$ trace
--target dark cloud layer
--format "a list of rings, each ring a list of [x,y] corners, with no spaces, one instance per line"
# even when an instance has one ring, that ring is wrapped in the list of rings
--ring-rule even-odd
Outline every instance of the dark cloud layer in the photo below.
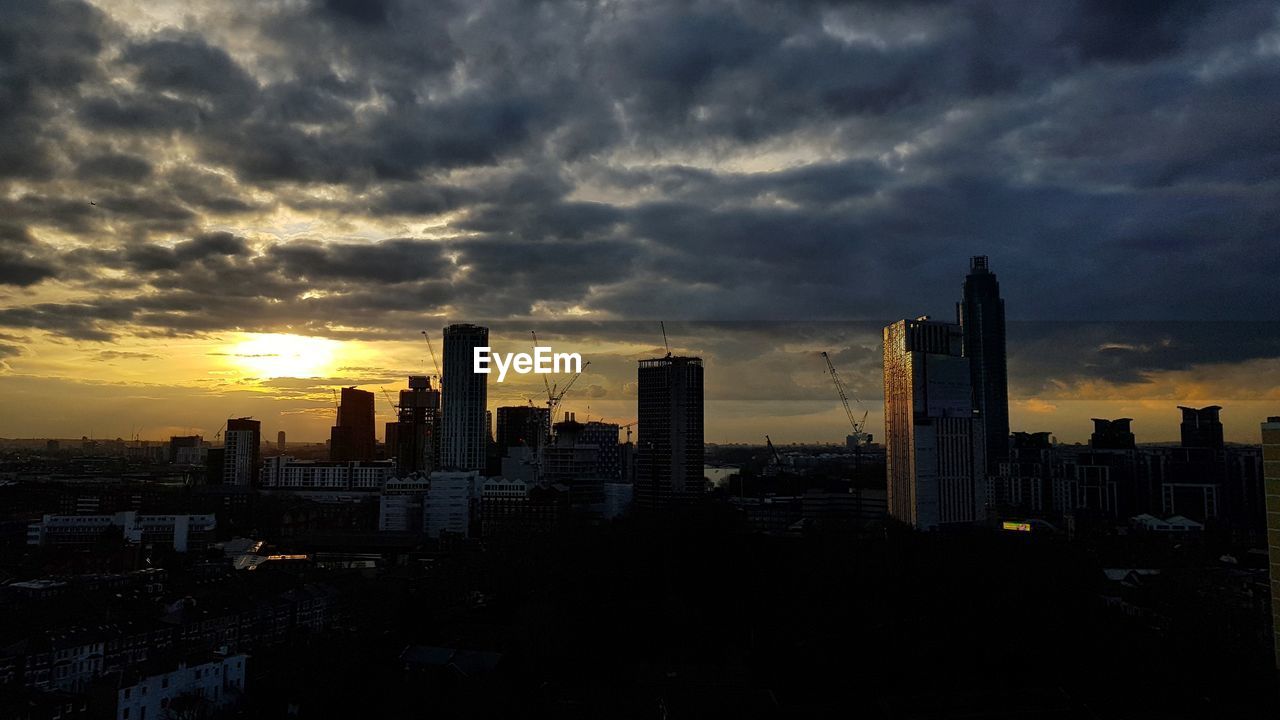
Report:
[[[230,4],[205,17],[141,31],[122,13],[67,0],[0,3],[0,289],[10,288],[0,325],[86,340],[238,330],[303,332],[341,337],[396,337],[419,330],[428,315],[491,320],[587,312],[603,318],[884,321],[928,312],[947,315],[970,254],[991,254],[1015,320],[1269,320],[1280,302],[1277,185],[1280,169],[1280,18],[1270,2],[802,3],[537,3],[491,0],[472,3],[346,2]],[[1132,383],[1150,369],[1227,359],[1241,347],[1213,342],[1211,358],[1179,354],[1187,344],[1159,345],[1149,331],[1124,341],[1087,335],[1091,347],[1110,347],[1061,370]],[[1275,356],[1275,347],[1259,341],[1246,354]]]

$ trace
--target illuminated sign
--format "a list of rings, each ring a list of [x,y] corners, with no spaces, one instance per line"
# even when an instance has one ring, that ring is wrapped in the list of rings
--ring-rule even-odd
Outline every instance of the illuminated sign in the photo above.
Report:
[[[1002,529],[1007,531],[1030,532],[1032,531],[1031,523],[1021,522],[1004,521],[1002,524]]]

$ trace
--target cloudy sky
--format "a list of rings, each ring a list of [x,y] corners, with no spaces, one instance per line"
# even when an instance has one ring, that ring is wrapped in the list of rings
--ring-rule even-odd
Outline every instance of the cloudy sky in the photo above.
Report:
[[[0,437],[159,437],[191,429],[211,436],[229,414],[253,415],[297,440],[323,439],[332,420],[332,387],[397,388],[406,373],[430,371],[422,330],[459,320],[491,323],[499,351],[527,348],[530,332],[593,361],[565,408],[626,422],[633,419],[634,361],[662,348],[657,320],[667,320],[674,351],[701,354],[708,364],[708,441],[839,440],[846,429],[817,352],[831,351],[880,431],[879,327],[902,316],[952,317],[970,254],[987,254],[1001,280],[1009,314],[1012,426],[1083,440],[1090,415],[1134,417],[1141,441],[1176,437],[1176,404],[1223,404],[1229,439],[1256,442],[1259,420],[1280,410],[1280,15],[1274,2],[593,2],[119,2],[0,0]],[[491,386],[494,403],[522,403],[541,394],[541,379]]]

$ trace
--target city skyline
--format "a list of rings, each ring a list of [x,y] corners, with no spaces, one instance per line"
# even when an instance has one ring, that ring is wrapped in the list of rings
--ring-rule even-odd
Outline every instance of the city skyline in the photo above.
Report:
[[[950,317],[969,255],[991,256],[1008,309],[1011,427],[1083,440],[1090,416],[1133,416],[1144,439],[1177,439],[1167,406],[1223,404],[1229,439],[1243,441],[1280,398],[1274,203],[1280,21],[1268,2],[1191,7],[1160,3],[1120,12],[1103,4],[1048,4],[986,12],[980,4],[748,6],[711,3],[690,14],[682,4],[524,6],[497,0],[460,7],[338,2],[247,8],[210,3],[21,3],[5,27],[20,52],[6,78],[0,243],[0,391],[0,436],[155,436],[215,429],[226,416],[252,415],[302,441],[327,435],[326,393],[351,384],[372,392],[430,368],[418,333],[460,320],[488,325],[508,351],[524,350],[529,329],[556,343],[555,326],[584,320],[592,331],[571,339],[593,364],[567,408],[629,421],[626,364],[661,348],[654,324],[665,320],[681,350],[708,362],[708,441],[839,441],[843,424],[819,373],[801,373],[811,352],[834,352],[852,387],[874,406],[878,328],[906,316]],[[805,330],[761,338],[787,321],[838,321],[854,329],[812,336]],[[1025,324],[1080,322],[1079,333],[1060,339]],[[742,404],[762,395],[780,401],[747,413]],[[710,324],[682,334],[680,322]]]

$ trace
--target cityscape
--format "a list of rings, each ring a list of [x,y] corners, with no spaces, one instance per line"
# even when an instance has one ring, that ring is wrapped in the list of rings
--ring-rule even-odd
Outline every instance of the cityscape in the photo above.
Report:
[[[314,0],[263,3],[33,0],[0,4],[0,577],[0,720],[298,718],[868,718],[873,720],[1255,718],[1280,716],[1280,347],[1276,116],[1280,118],[1280,13],[1272,3],[938,2],[441,2]]]

